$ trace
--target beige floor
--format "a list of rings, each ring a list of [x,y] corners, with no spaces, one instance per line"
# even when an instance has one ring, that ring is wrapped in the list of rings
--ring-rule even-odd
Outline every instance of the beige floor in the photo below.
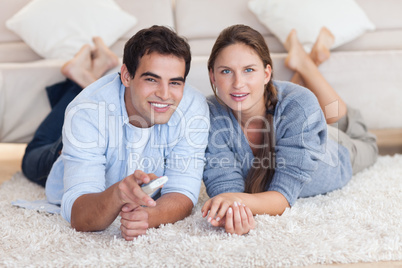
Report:
[[[24,144],[12,144],[0,143],[0,184],[7,180],[11,178],[14,173],[21,170],[21,161],[26,145]],[[313,265],[308,267],[314,268],[325,267],[331,266],[333,267],[352,268],[370,268],[397,267],[402,267],[402,261],[395,262],[390,262],[368,263],[347,264],[323,265]]]

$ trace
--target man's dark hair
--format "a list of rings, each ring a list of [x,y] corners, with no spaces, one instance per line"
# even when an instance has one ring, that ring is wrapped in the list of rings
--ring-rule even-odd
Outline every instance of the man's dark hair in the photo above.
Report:
[[[172,30],[164,26],[159,26],[155,25],[153,26],[139,31],[126,42],[124,49],[123,62],[126,66],[128,71],[133,78],[134,76],[139,64],[140,60],[144,55],[153,53],[154,52],[164,55],[172,55],[185,60],[185,69],[184,80],[187,76],[190,68],[191,58],[190,46],[185,39],[179,36]]]

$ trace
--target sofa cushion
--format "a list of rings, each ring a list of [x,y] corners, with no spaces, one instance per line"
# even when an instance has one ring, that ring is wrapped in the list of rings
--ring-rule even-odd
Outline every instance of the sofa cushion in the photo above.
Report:
[[[340,0],[336,1],[330,0],[251,0],[248,5],[250,9],[265,26],[273,33],[277,36],[282,43],[286,42],[288,36],[292,29],[296,29],[299,41],[309,53],[310,52],[322,27],[327,27],[335,37],[332,48],[342,45],[358,37],[367,31],[376,29],[374,25],[368,18],[364,12],[354,0]]]
[[[56,1],[52,0],[34,0],[25,6],[10,19],[6,22],[6,26],[15,32],[36,52],[40,55],[46,58],[61,58],[68,59],[75,55],[84,44],[92,43],[92,37],[97,36],[101,36],[107,46],[111,45],[137,22],[136,18],[122,10],[113,0],[60,0]],[[89,13],[91,17],[88,19]]]

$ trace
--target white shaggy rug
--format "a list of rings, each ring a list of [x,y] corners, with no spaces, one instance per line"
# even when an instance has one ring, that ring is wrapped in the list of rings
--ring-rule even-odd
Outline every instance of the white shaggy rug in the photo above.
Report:
[[[28,181],[19,173],[0,186],[0,266],[24,267],[29,266],[49,266],[53,267],[76,266],[128,266],[155,267],[192,266],[201,267],[298,266],[314,264],[369,262],[396,260],[402,260],[402,155],[380,157],[375,165],[353,177],[350,183],[342,189],[323,196],[298,200],[295,206],[280,216],[256,216],[257,228],[246,236],[228,235],[223,230],[211,227],[201,216],[200,209],[207,197],[204,190],[200,196],[200,201],[190,217],[176,223],[149,230],[146,236],[142,236],[131,242],[126,241],[120,236],[118,220],[104,232],[88,233],[79,233],[74,230],[58,215],[51,215],[14,207],[9,203],[17,199],[35,200],[44,198],[44,190]]]

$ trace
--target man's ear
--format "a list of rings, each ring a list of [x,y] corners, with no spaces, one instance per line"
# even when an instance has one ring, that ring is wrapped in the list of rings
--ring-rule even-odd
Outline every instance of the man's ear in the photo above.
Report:
[[[123,64],[121,68],[121,72],[120,70],[121,76],[120,74],[122,84],[126,87],[129,87],[131,79],[131,76],[125,64]]]

